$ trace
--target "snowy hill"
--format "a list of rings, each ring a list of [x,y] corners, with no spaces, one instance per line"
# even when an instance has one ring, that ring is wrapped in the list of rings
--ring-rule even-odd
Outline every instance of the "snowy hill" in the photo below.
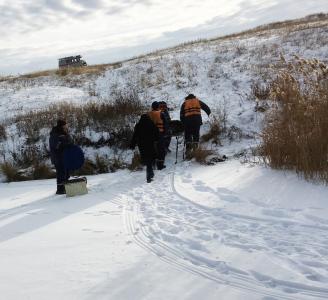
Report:
[[[54,195],[54,180],[47,180],[0,184],[0,294],[5,300],[28,299],[237,299],[265,300],[284,299],[328,299],[328,187],[307,182],[290,172],[273,171],[259,164],[250,163],[245,154],[258,145],[265,114],[271,108],[258,101],[259,91],[269,80],[283,56],[288,60],[294,55],[328,62],[328,15],[319,15],[300,20],[269,25],[229,37],[186,44],[112,65],[92,66],[77,74],[50,71],[0,79],[0,123],[5,133],[0,139],[0,161],[15,159],[22,147],[42,146],[46,144],[50,126],[51,109],[45,119],[34,120],[35,128],[21,128],[21,121],[36,116],[29,111],[37,112],[64,101],[81,107],[91,101],[98,103],[109,102],[123,93],[132,93],[147,107],[153,100],[164,100],[168,102],[173,118],[178,118],[179,108],[186,94],[192,92],[209,105],[227,128],[219,145],[208,142],[204,146],[229,157],[228,161],[212,166],[201,166],[191,160],[174,165],[175,153],[168,154],[166,170],[156,173],[153,184],[145,184],[145,173],[125,171],[88,177],[89,195],[69,199]],[[93,141],[92,145],[85,144],[84,149],[90,160],[96,160],[96,155],[113,156],[117,148],[97,143],[113,130],[90,123],[81,133]],[[121,148],[125,160],[131,159],[132,152]],[[208,130],[209,121],[204,115],[203,133]]]
[[[77,75],[53,71],[30,74],[12,78],[3,78],[0,83],[0,117],[9,134],[8,139],[0,144],[1,153],[15,152],[17,148],[24,145],[24,136],[18,142],[12,136],[16,135],[12,117],[47,107],[51,104],[65,102],[80,104],[96,101],[110,101],[119,93],[130,91],[135,92],[142,102],[148,105],[155,100],[165,100],[173,110],[172,117],[178,118],[179,107],[187,94],[192,93],[211,106],[217,116],[224,119],[229,142],[236,139],[239,144],[241,138],[245,142],[233,152],[238,152],[257,143],[264,114],[257,110],[257,98],[256,89],[272,77],[272,66],[279,64],[282,54],[287,60],[296,55],[303,58],[316,58],[327,63],[328,16],[323,14],[308,17],[304,19],[273,24],[242,33],[223,38],[192,43],[161,51],[124,62],[112,65],[93,66]],[[47,135],[52,124],[48,124],[40,134],[43,145],[47,142]],[[95,139],[103,137],[103,130],[99,133],[94,127],[91,134]],[[90,137],[90,133],[85,131],[84,136]],[[91,150],[91,159],[96,154]]]

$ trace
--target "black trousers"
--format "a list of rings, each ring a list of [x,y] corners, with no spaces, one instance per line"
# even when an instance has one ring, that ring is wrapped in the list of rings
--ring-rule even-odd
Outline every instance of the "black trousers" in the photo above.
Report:
[[[189,150],[191,149],[193,145],[198,145],[200,137],[200,124],[186,124],[185,129],[185,137],[186,149]]]
[[[145,161],[146,169],[146,177],[147,181],[151,180],[154,176],[154,172],[153,170],[154,160],[152,159],[148,159]]]
[[[61,161],[57,161],[55,165],[56,171],[57,185],[57,189],[61,189],[64,188],[63,184],[69,179],[70,175],[69,176],[69,171],[65,168],[63,162]]]
[[[172,137],[171,135],[166,135],[165,138],[165,143],[166,149],[168,149],[171,143]]]
[[[158,169],[162,169],[164,165],[166,153],[166,142],[165,137],[164,135],[160,135],[160,137],[157,143],[157,167]]]

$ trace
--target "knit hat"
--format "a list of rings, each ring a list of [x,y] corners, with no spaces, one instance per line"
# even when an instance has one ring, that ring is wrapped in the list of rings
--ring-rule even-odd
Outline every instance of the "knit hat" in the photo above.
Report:
[[[62,119],[58,119],[57,122],[57,127],[62,127],[66,125],[68,123],[66,121]]]
[[[184,99],[187,100],[188,100],[196,98],[196,96],[192,94],[190,94]]]
[[[154,101],[151,106],[153,110],[158,110],[159,108],[159,103],[156,101]]]

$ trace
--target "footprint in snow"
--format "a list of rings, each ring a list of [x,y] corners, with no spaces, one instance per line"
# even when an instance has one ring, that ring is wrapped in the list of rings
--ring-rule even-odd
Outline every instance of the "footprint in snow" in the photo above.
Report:
[[[262,214],[273,217],[282,218],[288,218],[289,216],[284,211],[278,210],[263,209],[262,212]]]
[[[228,202],[234,203],[238,203],[243,201],[242,200],[236,196],[223,194],[220,194],[219,196],[221,200]]]
[[[186,183],[190,183],[193,181],[191,179],[185,178],[181,180],[183,181],[181,182]]]
[[[320,224],[328,224],[328,220],[326,219],[325,219],[315,216],[307,214],[303,216],[310,220],[316,222]]]

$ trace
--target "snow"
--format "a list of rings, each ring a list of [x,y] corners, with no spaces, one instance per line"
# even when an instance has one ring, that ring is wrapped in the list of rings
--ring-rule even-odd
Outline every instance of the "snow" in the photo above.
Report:
[[[191,162],[171,167],[164,171],[156,172],[155,181],[150,184],[145,183],[144,172],[131,173],[127,171],[88,177],[89,195],[72,198],[53,195],[55,184],[54,180],[4,184],[0,184],[0,291],[4,299],[197,299],[279,299],[326,299],[328,295],[328,250],[328,187],[305,182],[292,173],[274,171],[258,165],[242,164],[238,161],[232,160],[215,166],[203,167]]]
[[[60,102],[81,103],[86,102],[87,96],[85,92],[80,89],[61,86],[44,86],[43,85],[23,88],[15,90],[12,86],[0,89],[0,113],[3,117],[1,118],[6,118],[23,113],[27,111],[31,111],[47,107],[51,104],[62,103]]]
[[[327,61],[327,23],[320,27],[288,32],[273,31],[260,36],[249,36],[198,43],[167,50],[142,58],[123,63],[122,67],[111,69],[100,75],[63,78],[54,75],[46,77],[0,82],[0,121],[5,124],[12,116],[65,101],[79,104],[110,99],[118,91],[135,89],[143,102],[149,104],[155,100],[164,100],[168,102],[173,120],[178,118],[180,105],[187,94],[192,92],[211,107],[216,115],[226,112],[228,130],[234,128],[240,130],[241,137],[234,140],[224,139],[221,147],[205,145],[229,157],[229,161],[213,166],[200,166],[193,162],[180,162],[174,166],[174,153],[169,154],[166,170],[157,172],[153,183],[146,185],[144,172],[120,171],[116,173],[88,177],[89,195],[69,199],[54,195],[55,180],[0,184],[0,293],[2,299],[124,299],[223,299],[227,300],[328,299],[328,187],[307,182],[288,172],[270,170],[259,164],[243,163],[233,157],[242,157],[246,150],[259,144],[264,113],[255,112],[256,100],[250,89],[253,82],[265,82],[269,65],[279,62],[281,52],[287,59],[295,55]],[[0,143],[1,160],[25,143],[25,136],[19,136],[14,123],[6,127],[8,139]],[[98,149],[85,148],[86,157],[93,158],[96,153],[109,158],[116,154],[131,159],[131,151],[117,154],[113,149],[102,147]],[[109,138],[109,134],[86,128],[86,136],[96,143],[101,137]],[[51,123],[48,128],[41,129],[42,141],[46,140]],[[208,117],[204,116],[203,132],[208,129]]]

